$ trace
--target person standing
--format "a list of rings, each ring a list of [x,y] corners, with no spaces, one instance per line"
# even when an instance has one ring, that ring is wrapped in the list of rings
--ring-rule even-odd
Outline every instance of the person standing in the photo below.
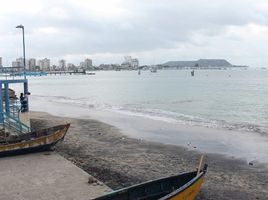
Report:
[[[24,112],[27,112],[28,110],[28,95],[30,95],[30,92],[28,92],[24,94],[24,98],[23,102],[24,108]]]
[[[21,111],[22,112],[24,112],[24,102],[25,98],[22,92],[20,95]]]

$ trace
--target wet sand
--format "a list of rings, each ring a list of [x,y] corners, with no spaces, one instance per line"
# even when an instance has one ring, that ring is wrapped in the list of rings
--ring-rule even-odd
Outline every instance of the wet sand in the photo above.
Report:
[[[194,150],[188,150],[182,147],[171,145],[166,145],[159,143],[130,138],[122,134],[117,128],[93,119],[84,119],[62,118],[43,113],[35,112],[32,115],[32,124],[38,128],[47,127],[66,122],[70,122],[71,126],[64,141],[56,146],[56,151],[69,160],[113,189],[117,189],[134,184],[149,180],[196,169],[201,153]],[[250,166],[246,161],[229,158],[216,154],[206,154],[206,162],[209,166],[205,181],[197,199],[204,200],[238,199],[242,200],[267,199],[268,195],[268,172],[266,167],[260,164],[254,163]]]

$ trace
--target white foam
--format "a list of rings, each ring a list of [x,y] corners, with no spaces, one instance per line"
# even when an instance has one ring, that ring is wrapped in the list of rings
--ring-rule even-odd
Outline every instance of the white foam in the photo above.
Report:
[[[171,123],[175,124],[177,123],[185,125],[196,126],[201,126],[211,128],[215,128],[232,130],[245,131],[260,133],[267,136],[268,127],[260,126],[253,124],[242,122],[244,123],[235,123],[227,122],[223,120],[207,119],[195,116],[188,115],[181,113],[173,112],[165,110],[152,108],[147,107],[149,103],[144,104],[140,105],[135,104],[119,105],[112,105],[98,102],[93,99],[90,102],[89,99],[83,98],[73,98],[61,96],[45,96],[37,95],[31,97],[37,98],[38,102],[40,99],[51,102],[71,105],[80,107],[86,109],[93,109],[101,111],[105,111],[114,112],[130,116],[140,117]]]

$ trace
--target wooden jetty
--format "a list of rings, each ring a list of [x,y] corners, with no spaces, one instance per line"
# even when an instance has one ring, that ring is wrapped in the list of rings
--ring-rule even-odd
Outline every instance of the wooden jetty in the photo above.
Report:
[[[95,73],[93,72],[88,72],[84,70],[82,71],[47,71],[46,73],[50,75],[95,75]]]

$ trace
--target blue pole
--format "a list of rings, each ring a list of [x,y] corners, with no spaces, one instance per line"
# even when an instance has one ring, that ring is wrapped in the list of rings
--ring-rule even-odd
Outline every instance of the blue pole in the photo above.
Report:
[[[10,106],[9,98],[9,94],[8,89],[9,85],[6,81],[4,84],[5,88],[5,106],[6,114],[8,114],[9,116],[10,112],[10,107],[9,104]]]
[[[3,123],[4,122],[3,109],[3,104],[2,89],[2,80],[0,83],[0,90],[1,88],[0,97],[0,123]]]

